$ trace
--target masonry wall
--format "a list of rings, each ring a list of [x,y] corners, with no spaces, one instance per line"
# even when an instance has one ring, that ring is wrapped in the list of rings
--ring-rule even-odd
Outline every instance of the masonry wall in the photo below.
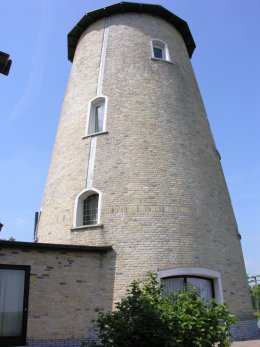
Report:
[[[77,47],[63,107],[44,197],[38,235],[39,242],[50,242],[93,245],[112,244],[117,255],[114,294],[115,301],[122,297],[128,284],[134,279],[144,277],[147,272],[179,268],[199,268],[220,271],[224,298],[232,312],[242,320],[254,320],[239,237],[235,219],[217,151],[211,133],[203,104],[184,42],[178,31],[163,19],[145,14],[127,13],[97,21],[83,33]],[[93,187],[101,191],[101,226],[81,228],[72,228],[76,195],[85,188],[88,178],[90,159],[94,160]],[[90,158],[93,137],[85,137],[88,104],[97,94],[100,66],[104,66],[104,75],[102,81],[102,94],[108,97],[107,112],[107,132],[95,137],[95,158]],[[171,62],[151,59],[150,39],[160,39],[168,43]],[[105,29],[107,34],[107,44],[104,48]],[[101,65],[101,51],[105,49]]]
[[[86,339],[89,335],[93,326],[93,321],[97,316],[96,309],[105,310],[111,310],[112,304],[112,296],[114,276],[112,253],[103,254],[83,252],[36,250],[25,248],[21,249],[9,248],[4,247],[0,249],[0,264],[15,265],[25,265],[30,266],[29,303],[27,337],[28,341],[49,340]]]
[[[50,167],[43,200],[41,216],[38,234],[38,242],[70,243],[70,228],[72,227],[75,199],[78,193],[85,188],[86,184],[87,166],[87,160],[90,148],[90,141],[83,141],[82,138],[85,134],[87,109],[89,101],[96,96],[97,81],[100,61],[100,55],[103,36],[103,21],[99,21],[92,26],[85,34],[89,38],[84,45],[84,54],[78,54],[78,66],[72,66],[69,83],[67,88],[59,124]],[[78,79],[79,74],[81,76],[79,81]]]

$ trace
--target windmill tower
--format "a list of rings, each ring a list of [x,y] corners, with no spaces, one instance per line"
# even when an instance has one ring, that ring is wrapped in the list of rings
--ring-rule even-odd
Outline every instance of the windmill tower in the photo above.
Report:
[[[187,23],[162,7],[155,5],[122,2],[105,8],[86,14],[68,35],[69,60],[73,62],[60,120],[44,195],[37,236],[37,242],[94,245],[113,245],[116,266],[114,285],[114,299],[118,300],[125,292],[125,288],[133,279],[142,278],[149,271],[155,271],[169,289],[178,290],[186,282],[196,285],[205,297],[215,296],[218,302],[226,302],[240,321],[236,327],[236,334],[253,335],[256,331],[256,321],[252,312],[238,230],[221,166],[219,154],[214,143],[203,104],[190,61],[195,45]]]

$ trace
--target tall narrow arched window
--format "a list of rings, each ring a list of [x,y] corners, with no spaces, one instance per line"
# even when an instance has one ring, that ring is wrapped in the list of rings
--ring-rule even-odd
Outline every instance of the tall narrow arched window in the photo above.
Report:
[[[161,40],[157,39],[153,39],[152,41],[151,39],[151,50],[152,58],[162,60],[170,61],[170,58],[169,51],[167,43]]]
[[[103,132],[105,131],[106,119],[106,97],[102,96],[100,96],[96,98],[92,100],[91,100],[89,108],[88,122],[87,127],[87,135],[90,135]]]
[[[98,205],[99,195],[95,193],[90,195],[83,201],[83,225],[90,225],[97,224],[98,220]]]
[[[76,196],[74,213],[73,228],[95,225],[99,225],[100,223],[101,200],[101,192],[96,189],[92,188],[91,190],[86,189]]]

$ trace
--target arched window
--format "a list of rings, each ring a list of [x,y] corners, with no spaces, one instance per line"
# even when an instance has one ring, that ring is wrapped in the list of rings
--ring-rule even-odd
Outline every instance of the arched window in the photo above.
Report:
[[[95,193],[90,195],[83,201],[83,225],[90,225],[97,224],[98,220],[98,205],[99,195]]]
[[[158,39],[154,39],[152,40],[151,41],[151,48],[152,58],[157,59],[163,60],[170,61],[170,58],[168,46],[164,41]]]
[[[88,120],[87,129],[87,135],[90,135],[103,132],[105,131],[106,115],[106,97],[102,96],[100,96],[90,101],[89,110]]]
[[[79,194],[76,198],[75,203],[74,216],[73,227],[80,227],[100,224],[101,197],[101,193],[96,189],[92,188],[91,190],[86,189]]]
[[[162,283],[164,284],[165,292],[170,291],[174,292],[178,291],[182,291],[185,285],[192,290],[194,288],[200,292],[202,297],[205,297],[206,299],[215,298],[217,303],[223,303],[223,291],[222,287],[221,276],[219,272],[214,270],[203,268],[175,268],[159,271],[158,276]]]

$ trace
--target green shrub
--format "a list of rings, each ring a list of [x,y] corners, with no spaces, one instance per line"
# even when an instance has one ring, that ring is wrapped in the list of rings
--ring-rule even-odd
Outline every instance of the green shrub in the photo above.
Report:
[[[100,330],[100,336],[103,347],[195,347],[211,347],[214,343],[218,342],[220,347],[225,347],[230,346],[231,342],[229,337],[228,330],[231,325],[235,323],[234,317],[229,312],[228,307],[224,304],[219,305],[213,300],[207,301],[201,298],[198,292],[187,288],[183,292],[173,293],[166,296],[162,296],[163,287],[157,280],[156,275],[148,275],[146,282],[134,281],[129,287],[126,297],[116,304],[115,312],[101,313],[97,321],[97,324]]]

